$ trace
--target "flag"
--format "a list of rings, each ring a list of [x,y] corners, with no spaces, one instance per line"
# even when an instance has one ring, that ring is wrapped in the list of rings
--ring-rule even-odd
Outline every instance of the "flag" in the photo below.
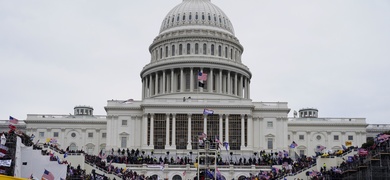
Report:
[[[221,173],[217,167],[216,170],[217,175],[221,175]]]
[[[64,158],[65,158],[69,155],[68,154],[66,151],[64,154]]]
[[[228,147],[229,143],[228,142],[224,142],[223,144],[226,150],[228,150]]]
[[[11,116],[9,116],[9,122],[13,124],[18,124],[18,119],[14,118]]]
[[[4,145],[0,144],[0,150],[8,151],[8,147]]]
[[[54,144],[58,142],[57,141],[55,138],[51,138],[50,141],[50,143]]]
[[[218,136],[215,136],[215,142],[219,144],[222,144],[220,140],[219,141]]]
[[[204,88],[205,84],[201,82],[198,82],[198,86]]]
[[[58,164],[62,164],[59,157],[57,155],[56,157]]]
[[[202,72],[199,72],[198,75],[198,80],[201,81],[206,81],[207,79],[207,74]]]
[[[108,171],[109,172],[111,172],[111,165],[113,160],[112,158],[109,164]]]
[[[290,146],[288,147],[293,148],[294,148],[298,146],[297,142],[296,144],[294,140]]]
[[[49,171],[45,169],[44,173],[43,174],[41,179],[44,180],[54,180],[55,179],[53,174]]]
[[[10,131],[11,130],[16,130],[16,126],[12,125],[14,124],[9,124]]]
[[[7,140],[4,134],[2,134],[0,139],[1,141],[0,145],[1,143],[1,145],[5,145]]]
[[[320,152],[324,150],[325,149],[327,148],[321,145],[320,145],[316,147],[316,152]]]
[[[8,160],[0,160],[0,166],[10,167],[11,165],[12,160],[10,159]]]
[[[345,144],[345,146],[350,147],[348,146],[352,146],[352,141],[346,141]]]
[[[210,109],[204,109],[203,114],[206,115],[210,115],[214,114],[214,111]]]
[[[203,132],[201,133],[198,134],[198,135],[200,139],[204,139],[207,138],[207,134]]]

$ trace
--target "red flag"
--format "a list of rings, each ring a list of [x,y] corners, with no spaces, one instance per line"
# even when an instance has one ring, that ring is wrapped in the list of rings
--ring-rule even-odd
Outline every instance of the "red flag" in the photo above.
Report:
[[[14,125],[10,124],[9,125],[10,130],[15,130],[16,128]]]

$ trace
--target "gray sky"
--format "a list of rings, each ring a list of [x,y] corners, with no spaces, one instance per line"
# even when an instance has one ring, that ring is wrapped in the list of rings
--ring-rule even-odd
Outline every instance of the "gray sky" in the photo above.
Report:
[[[390,60],[390,0],[326,0],[321,1],[305,0],[241,0],[211,0],[227,14],[234,26],[236,34],[244,48],[243,61],[252,71],[251,96],[254,101],[279,101],[288,102],[292,111],[307,107],[319,108],[320,117],[366,117],[368,123],[388,123],[388,115],[390,111],[390,82],[389,78]],[[141,82],[139,74],[143,66],[150,62],[149,46],[158,34],[161,23],[167,13],[183,0],[127,0],[105,1],[101,0],[27,1],[0,0],[0,79],[1,85],[0,102],[0,119],[8,119],[9,114],[19,119],[25,119],[27,114],[64,114],[73,113],[73,107],[77,105],[88,105],[94,107],[96,114],[105,115],[104,107],[108,99],[141,99]]]

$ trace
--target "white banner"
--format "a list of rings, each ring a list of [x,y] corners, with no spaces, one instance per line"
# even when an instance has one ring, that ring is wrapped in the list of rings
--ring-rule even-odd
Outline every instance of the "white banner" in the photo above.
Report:
[[[10,167],[11,165],[12,160],[11,159],[9,160],[0,160],[0,166],[3,166]]]

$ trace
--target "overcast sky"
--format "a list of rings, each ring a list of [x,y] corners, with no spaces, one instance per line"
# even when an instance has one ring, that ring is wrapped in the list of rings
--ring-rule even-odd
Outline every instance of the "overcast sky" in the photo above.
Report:
[[[320,1],[306,0],[211,0],[224,11],[233,23],[236,36],[244,47],[243,62],[252,70],[251,93],[252,101],[275,101],[288,102],[292,112],[307,107],[318,108],[320,117],[358,117],[367,118],[367,123],[389,123],[390,105],[390,0],[324,0]],[[105,115],[104,107],[109,99],[141,99],[141,80],[139,74],[141,70],[150,60],[149,46],[158,34],[162,20],[169,11],[183,0],[122,0],[108,1],[104,0],[26,1],[0,0],[0,80],[1,84],[0,103],[0,119],[8,119],[9,114],[19,119],[25,119],[28,114],[70,114],[76,105],[88,105],[94,107],[96,115]]]

